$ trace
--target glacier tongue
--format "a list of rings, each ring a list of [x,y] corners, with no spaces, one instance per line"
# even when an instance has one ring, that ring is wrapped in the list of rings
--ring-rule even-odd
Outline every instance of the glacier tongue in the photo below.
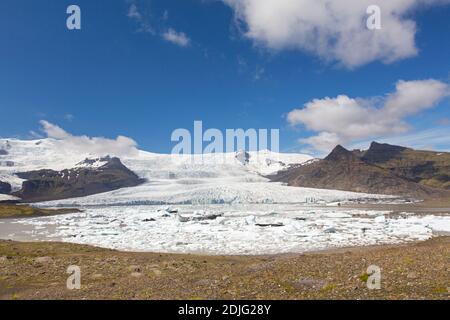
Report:
[[[232,198],[252,199],[256,198],[259,202],[260,195],[252,196],[246,194],[242,197],[235,192],[245,191],[246,187],[235,187],[247,183],[268,181],[260,176],[270,174],[285,168],[291,164],[299,164],[311,159],[310,156],[299,154],[278,154],[266,150],[264,151],[246,153],[246,159],[243,163],[239,157],[239,153],[219,154],[207,154],[202,156],[159,154],[142,151],[121,158],[123,163],[142,178],[147,178],[150,182],[146,187],[136,190],[142,199],[143,192],[147,192],[151,201],[155,201],[159,192],[163,198],[159,200],[164,203],[167,198],[184,198],[189,197],[189,192],[195,192],[195,186],[201,186],[197,191],[208,198],[218,195],[218,201],[228,201]],[[14,190],[20,189],[23,180],[14,175],[15,173],[46,169],[59,171],[81,166],[97,167],[102,165],[101,156],[107,155],[95,155],[87,153],[71,151],[66,148],[60,148],[60,141],[52,139],[46,139],[26,141],[11,139],[0,139],[0,146],[6,146],[8,150],[0,155],[0,180],[11,184]],[[179,194],[181,189],[185,189],[184,195]],[[175,189],[170,196],[170,188]],[[229,192],[225,189],[231,185]]]
[[[342,201],[347,199],[370,198],[389,198],[385,196],[378,196],[338,191],[288,187],[277,183],[271,183],[264,176],[286,168],[290,165],[304,163],[311,160],[311,156],[299,154],[281,154],[265,150],[256,152],[195,155],[178,155],[158,154],[141,151],[121,159],[126,166],[149,182],[138,187],[122,189],[112,192],[81,198],[70,199],[42,204],[51,206],[90,205],[144,204],[215,203],[288,203]],[[0,145],[8,144],[7,154],[0,156],[0,174],[0,179],[11,184],[15,190],[20,189],[23,180],[16,177],[13,173],[44,169],[62,170],[84,165],[99,166],[102,162],[98,155],[86,154],[60,149],[56,140],[46,139],[32,141],[0,140]],[[1,164],[7,161],[13,165],[5,166]]]
[[[215,254],[259,254],[308,251],[343,246],[355,246],[423,240],[431,237],[435,231],[450,232],[450,217],[425,217],[389,218],[384,211],[366,211],[333,207],[340,202],[377,200],[390,201],[396,197],[329,190],[292,187],[270,182],[265,176],[286,168],[290,165],[300,165],[312,159],[308,156],[296,154],[276,154],[269,151],[250,152],[240,156],[234,153],[218,155],[194,156],[175,156],[138,151],[138,153],[121,159],[126,166],[148,182],[142,185],[84,197],[41,203],[40,206],[79,206],[85,211],[80,213],[41,218],[23,219],[1,222],[0,238],[43,240],[57,240],[95,245],[123,250],[144,251],[208,253]],[[21,181],[13,173],[43,169],[61,170],[79,165],[100,166],[101,160],[84,161],[86,158],[95,159],[102,155],[85,154],[58,150],[54,140],[45,139],[36,141],[8,140],[8,150],[0,155],[0,180],[11,183],[15,189],[20,188]],[[10,234],[3,234],[9,230],[4,224],[13,224],[18,231]],[[166,209],[161,204],[177,205],[180,209]],[[0,145],[6,141],[0,139]],[[29,227],[22,230],[21,226]]]
[[[196,205],[219,204],[263,204],[274,203],[278,204],[285,203],[336,203],[351,200],[365,200],[372,199],[389,200],[390,196],[364,194],[341,191],[320,189],[314,189],[284,186],[278,183],[272,183],[264,181],[258,182],[245,182],[237,180],[209,179],[206,181],[168,181],[158,180],[136,187],[123,189],[81,198],[76,198],[40,203],[39,206],[54,207],[122,205],[147,205],[170,204],[192,204]]]

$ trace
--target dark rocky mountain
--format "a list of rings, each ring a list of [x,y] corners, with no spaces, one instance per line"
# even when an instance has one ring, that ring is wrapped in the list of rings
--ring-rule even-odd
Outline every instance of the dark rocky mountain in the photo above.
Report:
[[[370,149],[365,152],[362,159],[366,162],[388,170],[397,175],[427,186],[437,188],[450,190],[450,153],[417,150],[385,144],[380,144],[375,142],[371,144]]]
[[[10,194],[12,189],[10,184],[5,182],[0,181],[0,194]]]
[[[413,174],[419,173],[423,175],[423,171],[407,170],[403,167],[394,165],[398,163],[407,163],[411,165],[405,168],[413,168],[412,160],[407,161],[401,155],[407,150],[407,159],[412,158],[411,154],[416,151],[400,147],[373,143],[370,149],[364,152],[358,150],[352,151],[347,150],[341,146],[337,146],[325,159],[314,161],[282,171],[270,177],[274,181],[283,182],[293,186],[332,189],[379,194],[399,195],[420,198],[426,198],[445,195],[450,196],[449,192],[423,184]],[[377,164],[384,164],[384,167]]]
[[[236,153],[235,158],[244,165],[248,165],[248,164],[250,160],[250,154],[248,152],[244,151],[240,151]]]
[[[11,146],[9,141],[7,139],[6,142],[1,145],[0,146],[0,156],[8,155],[9,154],[8,150],[11,149]]]
[[[87,159],[72,169],[68,169],[60,171],[49,170],[45,170],[17,173],[17,176],[26,180],[22,185],[22,189],[14,194],[25,202],[33,202],[46,201],[85,196],[106,192],[126,187],[134,187],[146,181],[140,178],[133,172],[123,165],[118,158],[106,157],[92,160]]]

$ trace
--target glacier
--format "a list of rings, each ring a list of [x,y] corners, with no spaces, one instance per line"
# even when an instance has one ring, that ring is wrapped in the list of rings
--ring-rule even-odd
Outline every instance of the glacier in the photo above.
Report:
[[[60,241],[94,245],[118,250],[187,253],[224,254],[270,254],[308,251],[339,247],[358,246],[426,240],[437,234],[450,232],[450,217],[441,215],[418,216],[406,213],[394,216],[388,211],[339,207],[339,204],[364,202],[394,203],[403,199],[394,196],[366,194],[342,191],[293,187],[271,182],[265,176],[282,170],[291,165],[301,165],[314,160],[311,156],[300,154],[281,154],[268,151],[250,152],[243,157],[235,153],[215,155],[170,155],[138,151],[134,154],[120,157],[123,163],[147,182],[139,186],[85,197],[38,203],[39,207],[79,207],[83,212],[49,217],[4,220],[0,222],[0,238],[39,241]],[[86,159],[94,159],[105,155],[76,152],[59,147],[58,141],[51,139],[27,141],[0,138],[0,148],[8,151],[0,156],[0,180],[10,183],[15,191],[20,189],[22,180],[14,176],[15,172],[45,169],[60,170],[74,168]],[[93,161],[94,167],[102,164]]]
[[[300,165],[313,160],[311,156],[300,154],[284,154],[265,151],[249,152],[248,162],[244,162],[234,153],[221,154],[187,155],[158,154],[142,151],[121,158],[123,163],[142,178],[147,179],[147,183],[137,187],[122,189],[86,197],[69,199],[39,204],[43,206],[81,206],[104,205],[161,204],[200,204],[243,203],[296,203],[317,202],[321,203],[363,199],[387,199],[393,197],[332,190],[291,187],[271,182],[263,176],[275,173],[293,164]],[[0,148],[5,148],[9,154],[0,156],[0,160],[12,162],[13,166],[4,166],[0,164],[0,180],[10,183],[14,190],[19,190],[23,181],[15,176],[15,172],[45,169],[61,170],[75,167],[86,158],[93,158],[105,155],[85,154],[60,148],[58,140],[46,139],[26,141],[10,139],[0,139]]]

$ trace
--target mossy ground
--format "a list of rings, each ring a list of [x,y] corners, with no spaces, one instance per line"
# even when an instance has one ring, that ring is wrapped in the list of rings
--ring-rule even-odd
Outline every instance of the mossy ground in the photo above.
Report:
[[[0,219],[9,218],[35,217],[44,216],[48,216],[52,215],[68,213],[76,212],[79,210],[71,209],[45,209],[37,208],[26,205],[2,204],[0,204]]]

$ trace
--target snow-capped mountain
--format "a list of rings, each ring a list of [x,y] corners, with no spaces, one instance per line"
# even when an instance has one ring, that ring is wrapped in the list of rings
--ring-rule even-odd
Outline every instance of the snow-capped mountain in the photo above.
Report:
[[[356,193],[331,190],[309,189],[285,186],[280,183],[271,183],[265,176],[287,168],[292,165],[299,165],[311,160],[311,156],[300,154],[282,154],[268,151],[197,155],[179,155],[157,154],[139,150],[136,154],[120,157],[123,164],[147,182],[139,186],[127,188],[81,198],[61,200],[50,204],[55,205],[81,205],[147,203],[297,203],[309,201],[334,201],[375,196]],[[71,151],[60,147],[58,140],[46,139],[29,141],[0,139],[0,173],[0,181],[9,183],[15,191],[20,189],[24,180],[17,177],[15,173],[48,169],[58,171],[75,168],[86,167],[97,168],[102,166],[103,162],[97,159],[99,155]]]
[[[313,249],[323,249],[334,246],[367,245],[423,240],[432,236],[433,230],[448,230],[448,219],[431,217],[400,219],[384,217],[390,212],[342,208],[338,209],[336,205],[340,201],[378,199],[391,202],[393,197],[341,191],[288,186],[278,182],[272,182],[265,176],[290,167],[298,168],[312,162],[311,157],[299,154],[279,154],[268,151],[199,155],[194,156],[158,154],[140,151],[128,156],[121,154],[120,161],[113,153],[109,159],[100,154],[88,154],[61,147],[61,141],[45,139],[36,141],[0,140],[0,170],[1,180],[12,182],[15,190],[20,189],[23,181],[14,174],[22,172],[30,172],[44,182],[49,178],[59,186],[76,185],[78,189],[85,189],[76,182],[72,183],[73,176],[78,174],[89,176],[84,182],[101,182],[99,171],[105,170],[113,162],[130,170],[145,182],[141,184],[76,198],[66,198],[35,204],[44,207],[73,206],[82,208],[81,212],[65,215],[27,219],[21,219],[18,223],[28,225],[24,232],[30,232],[33,240],[55,240],[96,245],[114,249],[165,252],[196,252],[218,254],[260,254],[290,252],[300,252]],[[7,195],[0,195],[0,201],[15,199]],[[326,205],[312,206],[312,202]],[[61,195],[64,189],[55,193]],[[9,233],[3,237],[11,238]]]
[[[38,202],[61,199],[80,197],[102,193],[127,187],[135,187],[145,182],[145,179],[139,178],[137,175],[122,164],[119,158],[107,156],[95,159],[87,159],[82,162],[77,164],[73,169],[66,169],[59,171],[48,169],[33,171],[16,173],[17,176],[25,180],[20,191],[13,194],[20,198],[25,202]]]
[[[298,164],[310,160],[311,156],[300,154],[285,154],[275,153],[267,151],[263,151],[246,153],[249,159],[245,164],[239,160],[240,153],[196,155],[181,155],[159,154],[142,151],[129,156],[121,157],[121,159],[129,168],[145,178],[166,177],[175,175],[194,178],[205,177],[239,175],[243,172],[250,172],[262,175],[274,173],[292,164]],[[29,140],[0,139],[0,180],[11,184],[15,190],[19,189],[23,180],[16,178],[13,173],[48,169],[59,171],[76,167],[98,167],[106,163],[98,160],[103,155],[75,152],[59,147],[58,140],[51,139]]]

